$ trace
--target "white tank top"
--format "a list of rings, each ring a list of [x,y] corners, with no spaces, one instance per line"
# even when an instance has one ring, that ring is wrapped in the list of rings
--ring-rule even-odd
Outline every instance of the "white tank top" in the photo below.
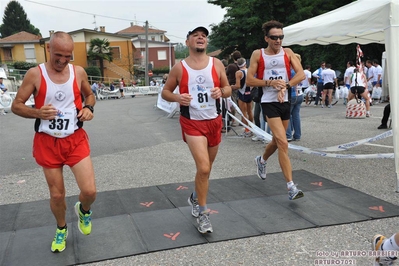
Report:
[[[351,83],[350,87],[357,86],[366,87],[368,87],[364,85],[368,83],[367,82],[365,79],[365,75],[362,73],[354,72],[351,77]]]
[[[244,84],[239,90],[240,93],[244,95],[246,90],[246,80],[244,80]],[[245,70],[241,70],[239,71],[243,71],[245,72],[245,76],[243,72],[243,74],[241,78],[241,80],[245,78],[244,77],[246,78],[247,74],[247,69],[243,69]]]
[[[213,62],[213,58],[209,56],[209,64],[203,69],[199,70],[195,70],[189,67],[185,60],[181,61],[183,69],[181,84],[179,84],[179,94],[188,93],[192,96],[192,99],[189,106],[181,106],[181,115],[192,120],[208,120],[216,118],[220,113],[220,101],[212,98],[210,90],[215,87],[219,87],[219,80]]]
[[[80,96],[80,92],[75,80],[75,73],[73,65],[69,64],[70,78],[63,84],[56,84],[50,79],[44,64],[40,64],[39,67],[41,71],[42,77],[41,85],[38,94],[35,98],[35,103],[39,104],[35,108],[40,109],[42,105],[52,104],[58,111],[55,119],[47,120],[38,119],[36,122],[35,128],[37,132],[43,132],[57,138],[63,138],[72,134],[79,128],[78,123],[82,124],[82,123],[78,121],[76,101],[80,102],[81,106],[81,99],[75,96]],[[78,95],[76,94],[78,89]]]
[[[285,59],[285,53],[282,47],[280,51],[277,55],[267,55],[264,51],[264,49],[261,49],[261,55],[265,63],[265,67],[263,76],[263,80],[271,80],[282,79],[287,82],[289,81]],[[262,104],[263,103],[278,102],[278,96],[279,90],[274,89],[271,85],[268,87],[263,87],[263,95],[261,99]],[[284,101],[287,102],[288,100],[288,94],[292,92],[288,89],[285,94]]]

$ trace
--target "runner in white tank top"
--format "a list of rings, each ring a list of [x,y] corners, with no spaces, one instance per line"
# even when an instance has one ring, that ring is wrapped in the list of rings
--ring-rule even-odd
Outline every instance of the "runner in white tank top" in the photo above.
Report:
[[[211,91],[219,82],[218,77],[211,74],[215,73],[214,62],[214,58],[209,56],[209,63],[204,69],[196,70],[189,67],[185,60],[181,61],[183,72],[182,80],[187,80],[187,85],[183,84],[179,86],[179,90],[180,94],[187,92],[192,96],[192,99],[189,106],[181,106],[181,115],[192,120],[207,120],[214,119],[221,113],[220,104],[220,99],[213,99],[211,96]]]
[[[257,174],[262,180],[266,179],[266,160],[278,149],[278,159],[285,179],[287,183],[289,200],[294,200],[303,197],[303,192],[297,188],[293,181],[291,163],[288,154],[288,142],[286,136],[286,132],[290,117],[290,105],[287,94],[290,93],[290,88],[296,86],[306,77],[300,62],[291,49],[282,47],[282,42],[284,38],[283,29],[283,24],[277,21],[273,20],[263,23],[262,27],[268,47],[264,49],[258,49],[253,52],[250,61],[250,67],[248,68],[247,85],[255,87],[263,87],[263,94],[261,102],[263,114],[273,134],[272,141],[267,145],[263,154],[255,158],[257,170]],[[290,66],[295,71],[295,75],[291,80],[290,75]]]
[[[286,70],[291,68],[287,63],[285,59],[286,58],[284,49],[281,46],[280,52],[277,54],[269,55],[265,53],[265,49],[261,49],[261,55],[265,64],[263,75],[263,80],[282,80],[285,82],[289,82],[289,72]],[[272,86],[263,86],[263,95],[261,101],[263,103],[278,102],[278,95],[279,91]],[[284,102],[288,102],[288,94],[290,93],[285,93],[284,98]]]
[[[63,170],[64,165],[69,166],[80,190],[79,199],[73,207],[78,218],[77,223],[78,229],[82,234],[87,235],[91,233],[92,226],[91,219],[91,206],[96,197],[96,189],[93,165],[90,156],[90,148],[88,136],[81,126],[84,121],[89,121],[93,119],[95,99],[85,71],[81,66],[73,66],[69,64],[73,54],[74,42],[71,36],[64,32],[54,32],[46,46],[50,59],[45,63],[28,70],[12,104],[12,111],[22,117],[36,119],[35,132],[33,144],[33,155],[37,163],[42,167],[50,193],[50,207],[56,221],[56,232],[51,244],[51,252],[63,252],[67,245],[68,228],[66,222],[66,212],[67,206]],[[35,108],[27,107],[25,103],[33,93],[35,100]],[[82,107],[82,97],[86,105]]]
[[[55,84],[49,77],[44,64],[40,64],[39,67],[42,77],[42,82],[41,87],[37,95],[35,96],[36,108],[40,109],[43,105],[52,104],[57,110],[57,118],[49,120],[37,119],[35,126],[35,132],[42,132],[58,138],[63,138],[73,134],[74,131],[81,127],[83,123],[78,121],[77,114],[77,105],[82,109],[82,103],[79,89],[77,86],[75,78],[75,68],[70,64],[68,65],[70,77],[64,84]]]
[[[209,185],[209,181],[212,165],[216,157],[221,139],[222,121],[220,113],[220,97],[226,98],[231,96],[231,88],[229,85],[224,66],[220,60],[206,55],[206,49],[208,41],[207,37],[209,33],[207,29],[201,26],[194,29],[188,32],[187,37],[186,44],[189,50],[189,56],[180,63],[175,65],[170,72],[161,94],[163,99],[170,102],[179,102],[181,110],[180,121],[183,140],[186,142],[193,157],[196,165],[195,186],[195,190],[188,198],[188,202],[191,207],[191,215],[197,218],[198,227],[197,228],[200,233],[209,233],[213,232],[213,228],[210,222],[209,215],[209,211],[207,207],[207,197]],[[179,94],[173,93],[177,86],[179,86]]]

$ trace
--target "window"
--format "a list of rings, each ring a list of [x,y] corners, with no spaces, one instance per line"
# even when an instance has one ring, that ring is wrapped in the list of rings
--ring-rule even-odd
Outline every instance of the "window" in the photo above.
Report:
[[[167,54],[166,50],[158,50],[158,60],[167,60]]]
[[[151,41],[155,41],[155,36],[151,36]]]
[[[4,54],[4,60],[7,61],[13,61],[12,52],[11,48],[3,48]]]
[[[24,44],[25,58],[27,63],[28,62],[36,62],[36,56],[35,51],[34,44]]]
[[[110,50],[112,54],[112,56],[114,60],[117,59],[121,59],[121,57],[120,48],[118,47],[110,47]]]

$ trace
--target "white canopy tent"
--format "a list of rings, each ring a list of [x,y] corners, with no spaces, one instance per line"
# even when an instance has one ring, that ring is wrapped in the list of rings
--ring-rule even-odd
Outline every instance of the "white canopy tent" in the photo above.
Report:
[[[395,162],[397,184],[396,191],[399,192],[399,130],[398,125],[399,95],[399,27],[399,0],[359,0],[352,3],[318,16],[292,25],[284,28],[285,37],[284,42],[284,46],[295,45],[302,45],[304,46],[314,44],[326,45],[331,44],[346,44],[355,43],[359,44],[378,43],[385,44],[387,65],[388,71],[385,77],[388,81],[391,109]]]

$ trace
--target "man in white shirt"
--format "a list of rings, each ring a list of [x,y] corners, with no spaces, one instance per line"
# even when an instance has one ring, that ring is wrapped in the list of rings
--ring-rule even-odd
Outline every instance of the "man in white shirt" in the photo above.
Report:
[[[334,72],[331,68],[331,64],[326,64],[326,70],[325,68],[322,72],[323,86],[324,84],[322,99],[322,108],[324,108],[325,99],[327,94],[328,94],[328,108],[331,108],[332,94],[333,94],[334,84],[335,82],[335,87],[338,87],[338,84],[335,71]]]
[[[373,65],[371,60],[367,60],[366,63],[366,65],[368,69],[367,76],[367,80],[372,82],[373,80],[374,75],[374,71],[375,67]]]
[[[323,61],[322,61],[320,66],[317,70],[312,73],[312,76],[317,78],[317,92],[315,100],[315,104],[313,105],[317,106],[318,104],[319,99],[323,90],[323,80],[321,74],[324,69],[325,69],[326,65],[327,64]]]
[[[353,73],[354,73],[354,69],[355,69],[353,61],[348,61],[347,64],[347,68],[345,72],[344,77],[345,84],[348,89],[350,89],[350,83],[351,85],[350,79]]]
[[[310,71],[311,68],[310,65],[306,65],[304,70],[305,76],[306,76],[304,80],[303,79],[301,83],[302,85],[302,92],[303,92],[311,85],[311,81],[312,73]]]
[[[374,72],[372,85],[377,87],[381,87],[382,83],[382,72],[383,72],[382,68],[379,64],[379,61],[376,59],[374,59],[373,62]]]

